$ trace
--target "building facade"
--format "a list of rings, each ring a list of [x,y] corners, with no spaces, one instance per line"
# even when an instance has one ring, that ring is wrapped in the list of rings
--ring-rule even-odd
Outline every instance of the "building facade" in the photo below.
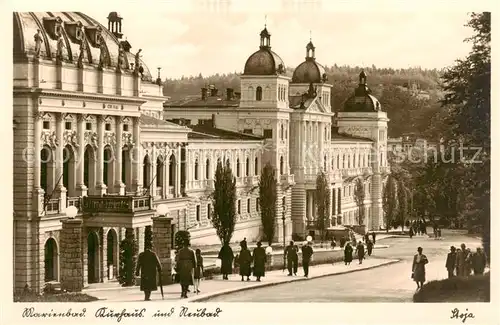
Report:
[[[388,170],[385,152],[388,119],[377,100],[370,95],[364,72],[360,76],[360,84],[341,112],[335,115],[330,105],[331,87],[327,82],[323,67],[316,61],[314,44],[308,43],[306,59],[296,70],[292,78],[285,76],[284,62],[271,49],[269,32],[265,29],[261,32],[259,50],[250,56],[241,75],[241,94],[236,94],[230,89],[221,97],[215,89],[203,89],[199,99],[176,104],[163,95],[159,70],[156,81],[141,56],[141,49],[132,53],[132,46],[121,34],[122,19],[115,11],[109,14],[107,28],[85,14],[71,12],[13,13],[14,181],[14,290],[20,291],[27,287],[40,293],[47,283],[54,282],[69,290],[77,291],[89,284],[117,279],[119,260],[119,243],[126,237],[136,239],[142,252],[146,228],[152,227],[161,262],[169,270],[174,233],[179,230],[190,230],[193,245],[219,244],[210,220],[212,212],[211,194],[217,162],[229,162],[237,180],[237,222],[233,240],[245,238],[250,241],[262,238],[258,196],[258,185],[261,169],[267,162],[277,169],[278,191],[276,240],[289,239],[293,233],[305,235],[315,231],[315,183],[318,172],[323,171],[328,175],[332,200],[329,222],[331,226],[357,224],[358,208],[354,202],[354,181],[361,177],[366,185],[365,224],[370,229],[378,229],[382,223],[381,190],[383,176]],[[168,206],[167,219],[157,216],[156,207],[161,204]],[[66,209],[74,205],[78,211],[76,218],[67,218]]]

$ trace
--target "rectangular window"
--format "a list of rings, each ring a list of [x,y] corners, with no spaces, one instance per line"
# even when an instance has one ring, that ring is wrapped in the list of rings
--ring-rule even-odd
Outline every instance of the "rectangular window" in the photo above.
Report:
[[[207,219],[209,219],[210,221],[211,217],[211,204],[209,204],[211,203],[207,204]]]
[[[128,132],[129,130],[129,125],[127,124],[123,124],[123,131]]]
[[[43,121],[43,129],[50,129],[50,121]]]
[[[200,205],[197,205],[196,208],[196,221],[199,222],[200,222],[201,217],[200,214],[201,214],[200,211]]]
[[[263,136],[264,138],[268,139],[272,139],[273,135],[273,130],[271,129],[264,129]]]
[[[70,122],[65,122],[65,129],[67,130],[71,130],[72,126],[72,123]]]
[[[105,130],[107,131],[111,131],[111,124],[110,123],[106,123],[105,126]]]
[[[256,198],[256,211],[259,211],[260,209],[260,202],[259,198]]]
[[[250,213],[251,211],[251,200],[249,199],[247,199],[247,213]]]
[[[253,134],[253,129],[245,129],[244,128],[243,133],[248,134]]]
[[[88,122],[86,124],[86,130],[92,130],[92,123]]]
[[[241,214],[241,200],[237,200],[237,214]]]

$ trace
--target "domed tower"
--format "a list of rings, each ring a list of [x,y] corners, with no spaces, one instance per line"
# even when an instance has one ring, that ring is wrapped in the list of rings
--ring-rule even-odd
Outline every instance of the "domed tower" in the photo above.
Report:
[[[290,87],[290,95],[299,95],[307,91],[311,84],[315,87],[316,91],[320,97],[322,105],[330,112],[332,111],[331,104],[331,85],[327,83],[328,79],[324,67],[316,61],[315,52],[315,47],[311,40],[306,46],[306,54],[305,61],[298,65],[294,71]]]
[[[281,218],[277,225],[275,238],[280,242],[283,238],[283,223],[281,219],[284,205],[285,207],[285,237],[290,240],[292,231],[289,217],[291,202],[290,189],[294,178],[290,176],[289,159],[289,135],[290,113],[288,98],[288,91],[290,78],[285,75],[285,64],[278,54],[271,50],[271,35],[266,27],[260,32],[260,48],[250,56],[245,63],[244,72],[240,77],[241,83],[241,98],[237,116],[238,122],[238,128],[240,132],[252,133],[266,138],[266,148],[258,159],[258,165],[259,174],[262,167],[269,163],[275,168],[279,183],[278,190],[277,215]]]
[[[383,223],[382,196],[384,175],[389,171],[387,160],[387,124],[389,120],[386,112],[382,111],[382,108],[379,102],[371,93],[371,91],[367,84],[367,74],[362,70],[359,75],[359,83],[352,96],[348,98],[344,104],[342,110],[338,111],[337,120],[338,132],[371,139],[374,142],[370,161],[372,170],[371,181],[372,216],[367,225],[370,229],[377,230]]]

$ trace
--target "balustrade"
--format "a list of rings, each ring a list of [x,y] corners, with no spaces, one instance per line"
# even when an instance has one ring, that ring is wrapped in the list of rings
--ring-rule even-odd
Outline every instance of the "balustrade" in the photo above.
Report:
[[[96,213],[100,212],[119,213],[132,213],[140,211],[151,210],[152,208],[152,199],[148,196],[137,197],[125,196],[88,196],[82,198],[82,209],[84,213]]]

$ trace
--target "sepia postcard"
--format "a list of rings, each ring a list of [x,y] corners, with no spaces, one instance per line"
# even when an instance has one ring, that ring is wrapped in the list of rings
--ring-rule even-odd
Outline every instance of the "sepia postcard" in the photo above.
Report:
[[[495,128],[492,113],[491,36],[493,2],[471,4],[466,1],[407,3],[392,1],[357,2],[297,0],[252,1],[232,0],[171,1],[87,3],[33,3],[5,5],[4,38],[13,42],[3,50],[5,72],[1,137],[6,140],[8,158],[2,160],[3,236],[2,324],[196,323],[245,324],[496,324],[500,319],[493,309],[498,300],[491,274],[498,256],[492,230],[496,227],[491,166]]]

